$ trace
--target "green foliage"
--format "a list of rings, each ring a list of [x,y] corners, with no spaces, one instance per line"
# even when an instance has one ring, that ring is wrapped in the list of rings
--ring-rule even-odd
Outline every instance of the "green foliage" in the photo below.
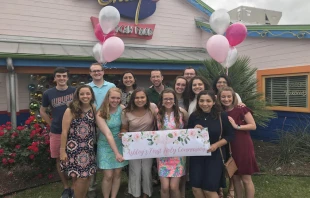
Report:
[[[276,160],[276,164],[286,164],[299,161],[300,162],[310,163],[310,152],[309,154],[310,146],[310,119],[306,118],[292,126],[287,130],[283,130],[283,129],[278,131],[279,136],[279,140],[277,142],[279,146],[279,153],[277,156]]]
[[[257,69],[250,66],[250,57],[239,57],[235,64],[231,66],[228,70],[228,75],[231,81],[232,88],[239,94],[241,98],[243,103],[247,105],[254,113],[254,118],[257,124],[263,127],[266,127],[270,119],[277,117],[274,112],[266,109],[266,102],[262,98],[262,94],[256,91],[257,80],[255,75]],[[205,60],[203,63],[205,66],[198,70],[198,74],[205,77],[207,79],[213,84],[214,79],[221,75],[226,73],[226,69],[219,63],[212,59],[213,60]]]

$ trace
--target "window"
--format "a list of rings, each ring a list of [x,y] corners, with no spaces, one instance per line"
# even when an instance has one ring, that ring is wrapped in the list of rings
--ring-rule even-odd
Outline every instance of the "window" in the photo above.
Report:
[[[257,90],[264,95],[266,102],[270,102],[271,104],[267,109],[278,111],[284,111],[297,112],[310,113],[310,96],[309,92],[310,78],[310,65],[306,65],[302,66],[294,66],[290,67],[274,68],[261,70],[257,70],[257,74],[258,84]]]
[[[273,77],[266,77],[265,80],[265,97],[266,101],[271,103],[276,106],[289,107],[298,107],[307,108],[308,106],[308,75],[300,75],[298,76]]]

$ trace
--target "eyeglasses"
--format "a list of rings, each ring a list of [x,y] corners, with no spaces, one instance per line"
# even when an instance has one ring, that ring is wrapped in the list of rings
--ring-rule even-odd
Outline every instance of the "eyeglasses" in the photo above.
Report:
[[[95,73],[99,73],[103,71],[104,70],[93,70],[90,72]]]
[[[227,84],[227,82],[225,81],[218,81],[217,84]]]
[[[163,99],[165,102],[170,101],[174,101],[174,98],[165,98]]]

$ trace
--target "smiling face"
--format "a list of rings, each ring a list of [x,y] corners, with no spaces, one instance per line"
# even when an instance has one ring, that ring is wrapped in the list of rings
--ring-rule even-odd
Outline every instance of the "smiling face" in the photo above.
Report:
[[[111,91],[111,93],[109,95],[109,103],[110,107],[115,108],[120,104],[121,100],[121,94],[119,92],[115,91]]]
[[[226,79],[221,77],[221,78],[218,79],[216,86],[218,90],[222,89],[222,88],[227,86],[227,83]]]
[[[186,87],[186,80],[182,79],[183,78],[179,78],[176,80],[175,87],[175,92],[178,94],[182,94],[184,91]]]
[[[163,77],[160,71],[152,71],[151,74],[150,80],[152,83],[154,87],[160,87],[162,85]]]
[[[55,73],[54,80],[56,82],[57,86],[64,87],[62,86],[67,86],[68,76],[67,72],[63,73]]]
[[[89,104],[92,98],[92,93],[90,89],[86,87],[82,88],[79,91],[79,98],[80,102],[82,102],[84,104]]]
[[[194,69],[185,69],[184,73],[184,77],[188,80],[186,81],[189,81],[194,77],[196,76],[196,73]]]
[[[198,101],[198,104],[200,108],[201,108],[203,112],[208,113],[210,113],[212,108],[215,104],[215,100],[214,102],[211,97],[207,94],[203,94],[205,95],[201,95]]]
[[[91,76],[93,80],[101,80],[103,77],[104,73],[103,69],[101,65],[92,65],[90,68],[90,76]]]
[[[222,105],[228,108],[228,107],[232,107],[233,105],[233,95],[231,91],[222,91],[220,95],[220,100]]]
[[[123,84],[127,87],[132,87],[135,82],[134,76],[130,73],[126,73],[126,75],[125,73],[123,77],[122,81],[123,79]]]
[[[192,87],[192,91],[196,94],[194,95],[198,95],[201,91],[205,90],[205,87],[203,82],[199,79],[195,79],[194,81],[193,79]]]
[[[147,99],[146,95],[143,91],[139,91],[138,93],[137,91],[134,101],[135,105],[140,108],[143,107],[144,107],[145,103],[146,105]]]
[[[174,97],[173,93],[164,93],[162,99],[163,97],[163,101],[162,102],[163,106],[167,109],[171,109],[174,105],[175,98]]]

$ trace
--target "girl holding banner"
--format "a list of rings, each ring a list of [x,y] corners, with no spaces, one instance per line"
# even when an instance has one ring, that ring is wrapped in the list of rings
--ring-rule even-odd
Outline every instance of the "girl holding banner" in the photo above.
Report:
[[[158,173],[160,178],[161,184],[161,198],[177,197],[181,197],[179,186],[180,181],[181,177],[185,175],[186,168],[185,167],[186,162],[185,157],[162,157],[157,159],[158,165]],[[172,89],[168,88],[163,91],[160,96],[159,105],[159,110],[157,116],[157,125],[159,130],[168,130],[183,129],[187,122],[188,116],[187,112],[183,108],[179,108],[177,99],[176,94]]]
[[[156,115],[157,107],[154,103],[150,103],[148,96],[143,88],[137,88],[132,94],[127,107],[123,110],[122,115],[122,123],[121,132],[131,132],[150,131],[154,130],[155,126],[155,119]],[[153,189],[152,186],[152,175],[151,171],[153,159],[139,159],[135,160],[129,160],[129,178],[128,187],[129,193],[135,197],[141,197],[141,184],[142,186],[143,194],[143,198],[151,197]]]
[[[221,184],[222,175],[224,172],[223,168],[224,168],[221,155],[219,151],[219,148],[225,145],[232,140],[234,136],[233,132],[233,128],[228,120],[228,116],[226,112],[221,112],[219,105],[216,104],[216,99],[215,95],[213,91],[202,91],[198,94],[197,99],[196,110],[190,115],[188,123],[188,128],[208,128],[209,136],[211,145],[208,151],[213,154],[210,156],[190,156],[190,169],[189,173],[191,186],[195,197],[204,198],[218,198],[217,190],[220,188]],[[225,153],[225,149],[221,150]]]

